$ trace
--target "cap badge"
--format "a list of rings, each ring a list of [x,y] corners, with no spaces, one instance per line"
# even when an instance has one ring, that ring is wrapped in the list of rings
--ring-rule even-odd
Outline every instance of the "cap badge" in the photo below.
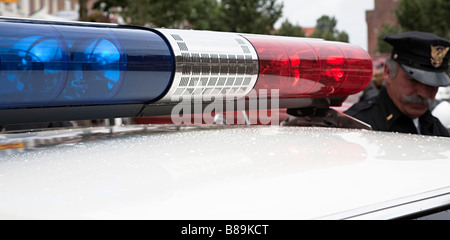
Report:
[[[439,68],[442,65],[444,57],[445,57],[450,48],[450,47],[445,48],[440,46],[431,46],[431,63],[435,68]]]

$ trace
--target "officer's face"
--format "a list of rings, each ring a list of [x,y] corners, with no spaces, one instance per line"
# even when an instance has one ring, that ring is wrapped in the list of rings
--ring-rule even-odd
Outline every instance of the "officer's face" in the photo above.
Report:
[[[392,77],[387,69],[385,72],[385,79],[387,83],[387,88],[389,96],[400,111],[407,116],[411,118],[415,118],[419,117],[425,113],[433,102],[438,90],[438,87],[434,87],[423,84],[411,78],[399,65],[398,69],[398,73],[396,77]]]

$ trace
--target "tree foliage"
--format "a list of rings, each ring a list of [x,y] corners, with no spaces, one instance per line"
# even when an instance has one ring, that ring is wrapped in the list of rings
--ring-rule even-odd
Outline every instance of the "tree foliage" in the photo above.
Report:
[[[409,31],[417,31],[430,32],[447,39],[450,39],[450,1],[446,0],[400,0],[397,9],[395,10],[395,14],[400,27],[392,25],[383,25],[378,38],[378,52],[383,53],[388,53],[391,51],[392,47],[382,40],[383,36]]]
[[[317,38],[321,38],[326,40],[335,41],[348,42],[349,38],[348,34],[344,31],[339,31],[336,29],[337,21],[335,17],[331,17],[324,15],[317,20],[315,29],[311,37]]]
[[[301,37],[305,37],[305,32],[302,28],[302,27],[297,24],[295,26],[286,19],[281,25],[281,26],[276,34],[278,35],[287,36]]]
[[[261,33],[272,33],[274,24],[281,16],[282,12],[283,4],[278,3],[278,0],[185,0],[181,1],[177,0],[99,0],[94,4],[94,8],[109,13],[111,8],[120,6],[124,9],[123,14],[130,24],[137,25],[145,25],[153,27],[180,28],[207,29],[212,30],[236,32]]]
[[[450,1],[446,0],[401,0],[395,12],[398,22],[402,28],[403,31],[419,31],[430,32],[445,38],[450,38]]]
[[[148,25],[154,27],[181,28],[212,29],[217,23],[217,14],[216,14],[218,6],[217,0],[185,0],[181,1],[177,0],[137,0],[129,1],[128,8],[125,15],[131,20],[131,24],[138,25]]]
[[[398,26],[391,24],[386,24],[384,25],[383,25],[378,35],[378,43],[377,52],[382,53],[390,53],[392,50],[392,46],[383,40],[384,36],[400,33],[401,31]]]
[[[101,16],[108,16],[115,7],[120,7],[122,10],[121,14],[130,24],[137,25],[155,27],[199,29],[204,29],[220,31],[265,34],[275,34],[274,25],[282,15],[284,4],[278,0],[185,0],[181,1],[177,0],[98,0],[94,5],[95,9],[99,10]],[[312,37],[348,42],[348,33],[336,30],[337,21],[334,17],[322,16],[317,22],[316,29]],[[277,35],[304,37],[305,33],[298,24],[294,25],[287,20],[282,23]]]
[[[221,0],[219,9],[220,15],[221,28],[216,30],[219,30],[233,32],[242,32],[251,33],[268,34],[273,33],[275,22],[282,16],[283,3],[277,3],[277,0]]]

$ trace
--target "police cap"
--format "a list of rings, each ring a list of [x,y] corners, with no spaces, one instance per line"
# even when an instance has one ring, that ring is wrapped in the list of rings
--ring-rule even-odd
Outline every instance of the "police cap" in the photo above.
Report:
[[[393,60],[397,61],[409,76],[422,83],[427,85],[437,87],[450,85],[450,78],[447,72],[449,67],[450,49],[450,41],[430,33],[420,32],[405,32],[384,37],[383,40],[393,46],[391,57]]]

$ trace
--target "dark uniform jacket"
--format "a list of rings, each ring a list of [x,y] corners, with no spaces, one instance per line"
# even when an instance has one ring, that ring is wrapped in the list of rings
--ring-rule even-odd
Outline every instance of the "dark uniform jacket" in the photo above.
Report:
[[[383,87],[380,91],[379,95],[367,100],[359,102],[355,104],[345,112],[345,113],[371,125],[373,130],[395,132],[418,134],[417,130],[413,122],[413,120],[401,113],[399,109],[394,104],[388,95],[387,90]],[[419,118],[421,134],[425,135],[444,136],[449,137],[449,132],[436,117],[433,116],[429,110]]]

